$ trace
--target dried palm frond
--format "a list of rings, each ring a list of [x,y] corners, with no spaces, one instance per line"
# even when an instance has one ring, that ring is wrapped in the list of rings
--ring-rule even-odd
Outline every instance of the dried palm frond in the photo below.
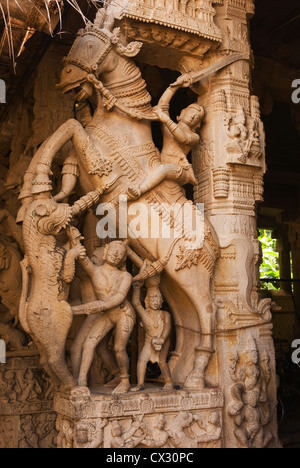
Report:
[[[13,3],[20,11],[20,18],[28,9],[30,3],[30,8],[35,10],[39,17],[40,16],[44,23],[48,25],[50,35],[53,36],[54,32],[52,26],[53,15],[59,16],[59,33],[63,33],[63,11],[66,4],[70,5],[81,17],[85,24],[89,21],[80,7],[77,0],[0,0],[0,22],[1,20],[1,16],[4,24],[4,32],[8,46],[9,55],[12,61],[14,71],[16,66],[15,57],[14,42],[12,24],[12,17],[10,5]],[[97,9],[99,9],[110,3],[117,3],[117,0],[86,0],[88,6],[92,6]],[[24,31],[28,30],[28,25],[24,25]]]

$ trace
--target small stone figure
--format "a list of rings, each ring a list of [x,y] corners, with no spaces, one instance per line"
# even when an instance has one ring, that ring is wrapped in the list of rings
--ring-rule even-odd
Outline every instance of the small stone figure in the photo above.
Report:
[[[268,407],[265,411],[260,405],[260,391],[257,389],[246,391],[242,384],[237,384],[232,387],[231,391],[234,401],[228,406],[228,414],[233,417],[236,428],[234,432],[237,439],[244,448],[265,448],[273,440],[273,436],[270,431],[264,428],[272,421],[273,414]]]
[[[146,447],[157,448],[161,448],[166,447],[167,442],[169,438],[169,434],[168,433],[165,429],[166,423],[165,417],[163,414],[159,414],[161,415],[158,415],[154,422],[154,426],[153,429],[147,428],[147,436],[143,442],[143,443]]]
[[[57,418],[56,423],[56,430],[58,434],[57,439],[57,447],[61,449],[73,449],[74,441],[74,428],[72,423],[69,419],[65,418],[61,415],[60,414]]]
[[[5,342],[7,351],[8,350],[19,350],[25,347],[26,343],[26,338],[23,332],[15,328],[10,324],[5,324],[0,321],[0,338]]]
[[[146,428],[145,424],[137,419],[135,419],[130,426],[130,430],[123,432],[121,425],[117,420],[112,423],[112,433],[111,448],[117,449],[130,448],[136,448],[145,439],[146,435]]]
[[[22,288],[21,286],[22,282],[22,278],[20,265],[21,257],[20,253],[15,247],[15,246],[2,239],[0,241],[0,290],[1,302],[8,310],[1,318],[1,322],[8,323],[13,320],[17,325],[18,319],[18,311]]]
[[[87,336],[82,349],[82,358],[78,384],[82,387],[87,387],[87,383],[88,373],[92,363],[95,349],[98,345],[112,329],[115,329],[115,342],[114,349],[119,368],[121,373],[120,377],[121,381],[113,391],[114,394],[122,394],[127,393],[130,388],[129,369],[129,359],[127,353],[126,348],[136,320],[135,313],[131,305],[126,299],[132,283],[132,277],[126,270],[127,248],[127,243],[116,241],[108,245],[105,250],[104,259],[104,265],[100,266],[95,265],[87,256],[79,261],[81,265],[91,279],[98,301],[89,303],[82,305],[73,307],[72,310],[75,315],[88,314],[97,314],[98,318],[88,331]]]
[[[141,303],[141,283],[134,283],[133,304],[135,308],[142,320],[142,324],[145,330],[145,343],[142,351],[139,357],[138,364],[138,386],[131,390],[136,392],[144,389],[144,386],[147,364],[150,360],[153,363],[158,363],[165,381],[165,390],[169,390],[173,389],[171,373],[167,363],[167,357],[170,345],[169,337],[171,332],[171,317],[168,312],[161,310],[163,303],[163,298],[159,288],[160,276],[151,279],[146,282],[147,290],[147,294],[145,302],[146,310]]]
[[[192,414],[188,412],[181,412],[175,418],[172,426],[172,430],[168,431],[171,441],[175,448],[198,448],[198,442],[196,438],[188,435],[185,431],[185,429],[189,428],[193,422],[194,419]]]
[[[57,448],[56,444],[57,440],[57,432],[55,428],[56,422],[57,417],[55,413],[42,413],[37,415],[35,419],[36,427],[36,433],[39,438],[39,448],[51,448],[49,449]]]
[[[19,448],[24,449],[40,448],[39,445],[39,438],[35,431],[36,429],[34,426],[33,418],[31,415],[27,415],[21,423],[21,438],[19,442]]]
[[[197,437],[198,443],[206,444],[210,443],[211,444],[215,443],[220,440],[222,432],[220,417],[219,413],[215,412],[209,413],[207,424],[204,423],[202,419],[199,415],[194,416],[194,421],[196,421],[199,427],[204,433]]]
[[[107,424],[107,419],[100,419],[95,422],[95,424],[92,424],[86,421],[84,421],[76,426],[76,448],[85,449],[102,448],[104,437],[104,429]]]
[[[22,394],[19,399],[19,401],[26,402],[24,401],[31,402],[35,401],[39,398],[37,397],[42,394],[42,389],[39,383],[32,370],[30,369],[29,369],[23,373],[23,380],[20,384],[22,388]]]
[[[18,401],[18,398],[21,393],[21,388],[14,371],[8,370],[0,374],[0,400],[1,400],[7,403],[16,402]]]
[[[237,154],[238,161],[245,163],[250,152],[253,141],[249,139],[249,132],[247,128],[247,121],[245,112],[243,108],[240,106],[235,116],[225,116],[225,125],[227,129],[227,135],[231,141],[227,145],[227,150],[231,153]]]

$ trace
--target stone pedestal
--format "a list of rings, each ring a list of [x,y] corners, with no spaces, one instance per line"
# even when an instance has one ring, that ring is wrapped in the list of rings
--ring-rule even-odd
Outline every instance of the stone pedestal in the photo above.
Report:
[[[182,390],[165,391],[157,388],[148,387],[145,391],[119,396],[114,396],[102,389],[93,391],[91,397],[84,398],[74,397],[60,393],[56,393],[54,407],[59,416],[57,426],[59,430],[58,442],[59,448],[221,448],[223,444],[223,421],[222,412],[224,404],[223,394],[220,388],[188,391]]]
[[[56,415],[53,409],[53,389],[46,374],[42,369],[39,363],[39,357],[35,351],[27,351],[9,352],[7,355],[7,363],[0,365],[0,448],[56,448],[56,443],[57,433],[55,428],[56,424]]]

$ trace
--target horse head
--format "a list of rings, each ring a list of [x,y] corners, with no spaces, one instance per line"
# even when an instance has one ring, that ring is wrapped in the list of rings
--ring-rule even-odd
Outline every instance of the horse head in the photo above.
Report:
[[[103,8],[99,10],[94,23],[88,23],[85,29],[82,29],[78,32],[77,37],[68,55],[64,60],[65,67],[63,69],[61,75],[61,81],[57,86],[63,93],[67,93],[73,90],[77,91],[76,100],[82,102],[89,98],[93,92],[93,87],[91,83],[88,79],[88,75],[94,75],[97,79],[113,72],[119,65],[121,58],[131,58],[137,56],[143,44],[139,42],[132,42],[125,46],[121,41],[121,32],[120,28],[114,28],[115,17],[112,10]]]

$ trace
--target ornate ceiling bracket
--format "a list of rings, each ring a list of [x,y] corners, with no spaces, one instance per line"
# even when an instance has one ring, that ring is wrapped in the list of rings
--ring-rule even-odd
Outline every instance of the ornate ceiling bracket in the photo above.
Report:
[[[207,52],[212,49],[216,49],[222,43],[222,34],[214,22],[215,11],[212,5],[212,0],[197,0],[193,1],[187,0],[173,0],[164,5],[160,0],[122,0],[116,5],[112,4],[115,18],[122,22],[122,28],[127,38],[142,41],[144,45],[141,54],[144,61],[150,64],[177,69],[177,63],[185,56],[190,56],[202,60]]]

